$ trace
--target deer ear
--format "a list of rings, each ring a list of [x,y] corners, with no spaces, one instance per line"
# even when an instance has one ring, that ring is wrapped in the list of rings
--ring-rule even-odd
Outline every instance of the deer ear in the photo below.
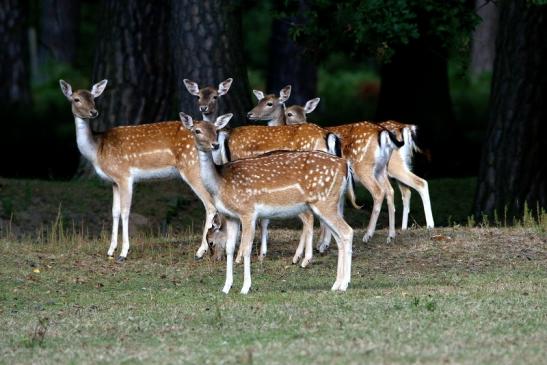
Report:
[[[284,87],[280,92],[279,102],[282,103],[283,103],[289,99],[291,92],[291,85],[288,85]]]
[[[186,88],[190,94],[197,96],[199,96],[199,89],[198,84],[188,79],[184,79],[183,82]]]
[[[179,115],[179,117],[184,127],[190,130],[192,129],[193,125],[193,121],[192,117],[182,112],[180,112]]]
[[[258,90],[253,90],[253,94],[255,95],[258,100],[259,101],[263,99],[264,97],[264,93],[262,91]]]
[[[212,227],[214,230],[218,230],[220,229],[222,224],[220,216],[218,212],[214,215],[212,223]]]
[[[231,78],[229,78],[219,84],[218,91],[219,96],[225,95],[229,90],[233,81],[233,79]]]
[[[65,81],[61,79],[60,81],[59,79],[60,86],[63,93],[66,97],[70,99],[73,92],[72,89],[71,85]]]
[[[225,127],[233,116],[232,112],[227,114],[225,114],[218,117],[214,123],[216,129],[219,130]]]
[[[102,94],[107,86],[108,80],[105,79],[99,82],[92,86],[91,93],[94,98],[96,98]]]
[[[308,114],[314,111],[320,101],[320,98],[315,98],[306,102],[304,109],[305,113]]]

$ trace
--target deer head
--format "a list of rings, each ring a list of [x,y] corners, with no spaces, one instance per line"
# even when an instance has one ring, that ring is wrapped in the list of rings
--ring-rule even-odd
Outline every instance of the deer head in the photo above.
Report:
[[[106,79],[99,82],[92,87],[91,91],[85,90],[77,90],[73,92],[70,84],[61,79],[59,81],[61,89],[66,98],[71,102],[73,115],[82,119],[89,119],[96,118],[99,114],[95,107],[95,103],[94,99],[101,95],[105,89],[108,82]]]
[[[294,105],[286,108],[285,113],[285,121],[287,125],[296,124],[302,124],[307,122],[306,114],[313,112],[317,106],[321,98],[315,98],[306,102],[305,106],[303,107],[299,105]]]
[[[184,127],[191,131],[193,134],[195,139],[197,150],[204,152],[211,152],[219,148],[219,144],[217,140],[218,136],[217,131],[225,127],[234,114],[230,113],[218,117],[213,123],[202,121],[195,121],[188,115],[182,112],[179,115],[179,116]]]
[[[196,82],[186,79],[183,80],[185,86],[189,93],[198,97],[198,106],[200,111],[204,117],[210,116],[213,118],[218,114],[218,98],[226,94],[229,90],[233,81],[231,77],[219,83],[218,89],[211,86],[204,87],[200,89]]]
[[[207,241],[211,249],[211,253],[216,260],[222,260],[222,259],[226,244],[226,240],[225,221],[224,217],[218,213],[216,213],[212,221],[211,227],[208,230],[206,236]]]
[[[258,98],[258,103],[247,115],[248,119],[255,121],[282,121],[275,124],[283,124],[284,114],[284,103],[289,99],[291,91],[291,86],[287,84],[280,92],[279,97],[273,94],[267,95],[265,96],[263,92],[258,90],[253,90],[254,95]]]

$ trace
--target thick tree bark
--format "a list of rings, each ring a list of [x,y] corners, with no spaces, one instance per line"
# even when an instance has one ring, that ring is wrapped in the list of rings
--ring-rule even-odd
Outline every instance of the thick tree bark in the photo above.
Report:
[[[501,218],[506,208],[510,217],[522,215],[525,202],[534,211],[538,204],[543,208],[547,208],[547,165],[545,161],[545,148],[547,112],[547,25],[547,5],[537,6],[526,0],[517,0],[501,2],[500,23],[496,46],[496,57],[494,69],[490,105],[489,127],[486,136],[482,157],[475,202],[475,214],[487,213],[491,218],[495,210]]]
[[[432,164],[427,168],[433,170],[436,175],[446,175],[451,173],[455,163],[459,163],[462,157],[460,153],[456,153],[452,147],[457,144],[456,132],[449,89],[447,57],[446,52],[426,39],[415,41],[405,48],[398,49],[390,62],[383,65],[381,69],[381,85],[376,116],[378,122],[392,119],[406,123],[416,124],[419,128],[418,138],[420,147],[426,152],[426,156]]]
[[[2,87],[0,87],[0,105],[4,108],[15,108],[24,106],[30,103],[31,99],[30,88],[29,54],[28,43],[28,30],[27,26],[28,10],[28,1],[20,0],[0,0],[0,79],[2,83]]]
[[[305,22],[304,15],[304,11],[308,8],[305,0],[299,0],[297,3],[298,9],[292,12],[298,14],[285,18],[277,18],[272,21],[272,31],[269,48],[269,58],[267,84],[267,93],[278,93],[287,83],[292,85],[291,97],[289,105],[294,104],[304,105],[306,101],[317,96],[317,64],[312,55],[306,54],[304,48],[295,42],[290,35],[290,30],[293,24],[302,24]],[[277,11],[287,10],[284,6],[279,5]]]
[[[478,14],[482,19],[473,33],[470,70],[472,74],[477,75],[486,72],[492,72],[495,55],[495,42],[498,25],[499,11],[499,5],[490,0],[476,0],[475,5]]]
[[[80,0],[41,0],[41,7],[40,29],[39,42],[39,59],[42,64],[52,59],[61,62],[68,64],[73,64],[76,56],[76,49],[79,32],[79,24]]]
[[[99,29],[100,34],[94,62],[93,83],[105,79],[109,80],[105,93],[97,99],[97,106],[101,116],[91,121],[92,128],[96,133],[118,125],[130,125],[167,119],[172,99],[173,89],[168,36],[168,6],[166,2],[147,0],[128,0],[123,2],[114,0],[104,0],[102,12],[103,16]],[[76,176],[87,176],[93,173],[86,160],[82,159]]]
[[[188,78],[198,83],[200,87],[210,85],[215,87],[222,81],[230,77],[234,80],[229,92],[222,99],[220,113],[234,112],[234,117],[230,123],[231,126],[245,123],[246,114],[251,108],[250,91],[242,45],[241,10],[237,0],[212,0],[208,1],[198,0],[171,1],[171,47],[173,51],[174,72],[178,97],[178,111],[182,111],[201,118],[195,98],[186,91],[182,80]]]

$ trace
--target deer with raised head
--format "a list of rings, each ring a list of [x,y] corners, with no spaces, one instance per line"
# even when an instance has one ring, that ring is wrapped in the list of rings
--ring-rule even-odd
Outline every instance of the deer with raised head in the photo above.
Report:
[[[291,91],[291,85],[287,85],[280,91],[280,95],[271,94],[265,95],[261,90],[252,90],[258,100],[258,104],[253,109],[247,113],[247,118],[252,121],[267,121],[268,126],[277,126],[286,125],[284,112],[285,106],[285,102],[289,99]]]
[[[412,166],[412,157],[414,152],[419,150],[414,140],[418,126],[392,121],[387,121],[378,124],[382,127],[396,134],[398,139],[404,140],[404,145],[392,153],[387,170],[388,176],[396,180],[400,189],[403,203],[402,230],[406,230],[408,226],[408,218],[410,207],[411,188],[415,189],[421,197],[425,214],[427,228],[433,228],[434,224],[427,181],[414,174],[411,170]],[[287,124],[300,124],[307,123],[307,114],[314,110],[309,111],[308,104],[304,107],[295,105],[286,108],[285,112]],[[334,127],[328,127],[327,130],[337,133],[345,131],[345,129]],[[342,141],[352,137],[341,133]]]
[[[203,121],[214,122],[218,116],[219,110],[219,98],[227,93],[229,90],[233,81],[233,78],[229,78],[219,83],[218,88],[211,86],[200,88],[197,83],[188,79],[184,79],[183,82],[189,93],[197,97],[198,108],[202,114]]]
[[[112,213],[113,219],[111,243],[107,255],[112,258],[118,244],[118,228],[120,216],[122,220],[122,249],[116,261],[121,262],[126,259],[130,245],[129,241],[128,224],[134,183],[141,180],[174,177],[182,177],[190,186],[194,192],[203,203],[206,211],[206,221],[201,244],[196,256],[201,257],[208,249],[206,234],[216,211],[210,195],[205,188],[200,178],[198,158],[191,133],[180,125],[180,121],[163,122],[131,126],[124,126],[112,128],[101,134],[93,134],[90,125],[90,119],[96,118],[99,114],[95,107],[95,99],[102,94],[107,84],[107,79],[94,85],[91,90],[79,90],[73,91],[71,85],[60,79],[61,90],[71,104],[76,126],[76,137],[79,150],[85,158],[91,162],[98,175],[103,179],[112,183],[113,189],[113,198]]]
[[[352,242],[353,230],[342,218],[342,203],[349,177],[349,168],[345,160],[324,152],[278,152],[231,162],[220,167],[214,164],[211,151],[220,148],[217,139],[217,131],[225,126],[231,118],[231,114],[221,116],[213,123],[192,120],[190,116],[180,112],[180,117],[184,126],[193,133],[199,158],[201,176],[207,190],[213,198],[215,206],[226,218],[226,249],[227,261],[226,280],[222,291],[228,294],[233,282],[233,256],[240,223],[241,223],[241,236],[240,249],[243,253],[244,269],[244,280],[241,293],[247,294],[251,286],[250,256],[257,218],[281,218],[295,216],[306,211],[313,211],[334,235],[338,245],[337,278],[331,290],[345,291],[350,281]]]
[[[336,127],[324,127],[325,130],[341,137],[342,145],[342,156],[350,162],[353,172],[353,176],[364,185],[371,194],[374,202],[372,212],[367,231],[363,238],[364,242],[368,242],[373,235],[384,198],[385,197],[388,203],[389,227],[387,242],[391,241],[395,236],[395,209],[393,197],[393,191],[387,176],[387,163],[393,150],[401,146],[402,142],[398,140],[395,135],[384,128],[371,123],[362,122]],[[287,99],[284,93],[280,93],[280,98],[273,95],[263,96],[263,92],[254,92],[260,102],[248,114],[249,119],[264,121],[277,125],[287,125],[287,115],[284,104]],[[307,103],[309,112],[314,110],[319,101],[317,97]],[[321,240],[318,248],[321,253],[329,246]],[[294,126],[303,124],[293,123]],[[271,119],[276,116],[280,119]]]

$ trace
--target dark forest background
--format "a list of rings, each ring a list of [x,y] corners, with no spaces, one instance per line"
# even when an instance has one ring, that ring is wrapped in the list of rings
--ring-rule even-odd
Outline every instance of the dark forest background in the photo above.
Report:
[[[97,100],[101,116],[91,123],[96,132],[115,126],[175,119],[180,110],[199,117],[195,101],[181,83],[185,77],[204,85],[214,85],[231,76],[235,80],[227,96],[222,99],[225,111],[235,112],[234,125],[246,125],[245,115],[254,103],[251,88],[277,94],[286,83],[294,86],[288,104],[301,104],[317,96],[322,97],[318,108],[308,119],[321,125],[392,119],[419,125],[418,143],[425,153],[416,156],[416,172],[425,178],[478,176],[474,213],[506,210],[519,215],[526,205],[547,208],[547,178],[544,147],[547,118],[547,6],[543,0],[452,0],[442,1],[420,0],[357,1],[311,0],[260,1],[230,0],[123,0],[0,0],[0,116],[3,126],[0,134],[1,176],[19,178],[70,179],[89,175],[76,147],[73,117],[69,105],[59,90],[58,81],[61,77],[77,88],[86,88],[105,78],[110,80],[105,94]]]

